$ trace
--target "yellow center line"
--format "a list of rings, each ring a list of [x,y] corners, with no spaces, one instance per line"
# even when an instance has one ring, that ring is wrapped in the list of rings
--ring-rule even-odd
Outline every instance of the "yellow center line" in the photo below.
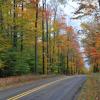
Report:
[[[63,80],[68,79],[68,77],[67,77],[65,78],[64,78],[51,82],[38,87],[32,89],[17,95],[12,97],[6,100],[17,100],[32,93],[44,88],[51,85],[55,83]]]

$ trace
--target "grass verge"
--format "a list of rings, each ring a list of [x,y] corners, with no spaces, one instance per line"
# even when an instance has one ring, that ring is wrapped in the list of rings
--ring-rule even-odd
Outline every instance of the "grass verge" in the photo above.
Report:
[[[24,75],[22,76],[15,76],[4,78],[0,78],[0,90],[4,90],[2,89],[13,87],[18,86],[32,82],[37,80],[49,78],[54,77],[56,77],[56,75]]]
[[[83,87],[79,96],[78,100],[100,100],[100,73],[96,74],[94,74],[88,75],[88,77],[86,82]]]

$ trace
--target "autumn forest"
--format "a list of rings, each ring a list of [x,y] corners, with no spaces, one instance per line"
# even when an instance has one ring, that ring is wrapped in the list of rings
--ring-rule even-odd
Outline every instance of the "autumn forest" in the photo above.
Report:
[[[67,5],[67,0],[0,0],[0,77],[4,77],[21,75],[32,74],[63,74],[67,75],[82,74],[90,72],[94,72],[95,73],[100,72],[100,15],[99,2],[93,3],[96,1],[94,0],[90,1],[92,2],[88,2],[88,0],[83,0],[84,2],[80,0],[72,0],[79,3],[79,7],[75,10],[74,15],[71,19],[74,20],[83,20],[80,26],[81,30],[77,30],[72,26],[68,24],[66,19],[67,15],[62,11],[62,7],[64,10],[64,6]],[[86,17],[89,16],[87,19],[89,18],[93,20],[84,21],[85,16]],[[88,63],[89,68],[88,70],[85,66],[87,61]],[[83,52],[80,48],[84,48]]]

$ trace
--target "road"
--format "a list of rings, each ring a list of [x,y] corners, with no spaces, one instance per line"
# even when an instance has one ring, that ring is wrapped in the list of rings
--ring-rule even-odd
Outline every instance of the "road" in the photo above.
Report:
[[[0,93],[0,100],[77,100],[77,97],[80,91],[80,89],[85,81],[86,80],[86,76],[80,75],[81,76],[76,75],[78,76],[66,76],[58,77],[50,78],[42,80],[35,81],[31,83],[22,85],[23,86],[9,88],[4,90],[1,90]]]

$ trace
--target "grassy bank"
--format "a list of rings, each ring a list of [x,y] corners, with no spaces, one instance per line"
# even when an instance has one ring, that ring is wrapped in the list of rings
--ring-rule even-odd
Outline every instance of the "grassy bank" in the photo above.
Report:
[[[15,76],[4,78],[0,78],[0,90],[2,90],[2,89],[11,87],[23,85],[23,84],[35,81],[36,80],[44,79],[49,78],[55,77],[58,75],[25,75],[21,76]]]
[[[86,83],[85,83],[81,92],[78,100],[100,100],[100,73],[98,74],[94,74],[88,75],[88,77]]]

